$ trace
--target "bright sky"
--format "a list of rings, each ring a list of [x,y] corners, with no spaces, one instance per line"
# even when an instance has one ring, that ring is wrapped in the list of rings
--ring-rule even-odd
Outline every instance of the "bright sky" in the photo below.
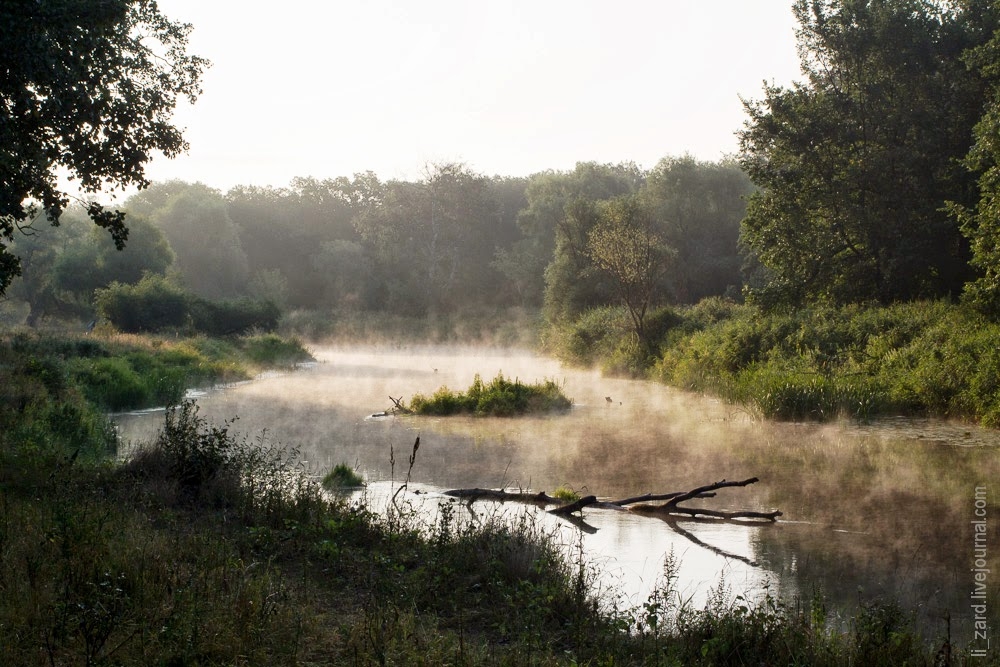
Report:
[[[760,98],[764,81],[786,84],[800,78],[790,0],[289,0],[282,1],[157,0],[163,14],[194,25],[190,51],[213,60],[197,105],[180,109],[175,118],[191,145],[189,153],[170,161],[158,155],[147,172],[154,181],[177,178],[225,189],[237,184],[285,186],[296,176],[331,178],[372,170],[382,178],[420,179],[428,163],[458,161],[485,175],[522,176],[548,169],[571,170],[578,161],[635,162],[648,169],[665,156],[690,155],[712,161],[738,150],[735,134],[746,119],[738,96]]]

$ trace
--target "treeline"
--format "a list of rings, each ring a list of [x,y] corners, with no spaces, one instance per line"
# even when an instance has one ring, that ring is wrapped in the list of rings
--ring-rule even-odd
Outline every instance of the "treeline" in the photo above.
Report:
[[[155,185],[126,201],[131,229],[128,252],[118,256],[109,240],[66,217],[56,240],[19,236],[12,249],[22,258],[23,278],[9,293],[30,309],[29,323],[48,315],[86,315],[146,274],[181,287],[198,299],[229,304],[230,312],[309,310],[327,313],[385,312],[410,317],[465,314],[515,306],[541,310],[554,335],[603,307],[623,307],[631,334],[646,357],[654,357],[669,321],[656,309],[721,296],[776,312],[808,305],[889,304],[924,299],[963,300],[989,318],[1000,314],[1000,142],[1000,36],[1000,4],[992,0],[867,0],[798,0],[793,5],[804,80],[789,86],[765,85],[761,99],[748,99],[739,155],[717,163],[670,156],[649,170],[630,164],[579,163],[574,170],[521,177],[486,176],[460,164],[431,165],[422,180],[384,182],[370,172],[332,179],[297,178],[287,188],[241,186],[224,193],[199,184],[173,182]]]
[[[420,181],[382,181],[370,173],[332,179],[297,178],[286,188],[239,186],[226,193],[202,185],[176,181],[152,186],[126,201],[130,232],[127,250],[119,253],[105,233],[89,224],[83,210],[68,210],[55,230],[39,224],[35,234],[16,238],[13,248],[22,258],[22,278],[13,284],[8,294],[29,309],[29,324],[50,317],[90,318],[99,313],[131,331],[172,326],[207,309],[206,303],[270,304],[282,310],[301,309],[328,312],[384,311],[415,317],[518,306],[564,315],[615,298],[612,285],[594,266],[585,239],[597,209],[605,199],[640,199],[659,215],[661,232],[677,250],[673,270],[661,283],[669,298],[690,303],[706,295],[738,294],[741,282],[737,239],[750,183],[735,162],[707,163],[684,157],[665,159],[648,172],[630,164],[581,163],[572,172],[547,172],[524,178],[488,177],[456,164],[437,165]],[[147,326],[132,323],[143,313],[158,323]],[[198,305],[190,307],[178,290],[189,293]]]

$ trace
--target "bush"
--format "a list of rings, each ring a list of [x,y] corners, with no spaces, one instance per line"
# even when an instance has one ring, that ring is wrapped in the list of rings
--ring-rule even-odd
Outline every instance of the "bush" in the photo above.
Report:
[[[198,331],[213,336],[229,336],[243,334],[251,330],[272,331],[276,329],[281,315],[280,309],[274,304],[268,301],[257,301],[246,298],[228,301],[211,301],[196,297],[191,297],[190,310],[193,327]]]
[[[297,338],[284,338],[272,333],[267,334],[247,336],[240,343],[242,349],[247,358],[253,363],[262,366],[270,367],[291,366],[297,363],[312,360],[312,357]]]
[[[189,317],[188,296],[186,292],[161,276],[149,274],[133,286],[114,282],[107,288],[96,290],[95,305],[100,316],[105,318],[121,331],[130,333],[153,332],[184,329],[188,324]]]

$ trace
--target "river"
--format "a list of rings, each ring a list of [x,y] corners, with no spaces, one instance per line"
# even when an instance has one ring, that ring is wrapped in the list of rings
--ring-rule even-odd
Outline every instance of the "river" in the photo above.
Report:
[[[992,615],[996,614],[1000,543],[996,541],[1000,471],[1000,432],[934,420],[886,419],[871,423],[800,424],[756,421],[738,407],[650,382],[603,378],[599,373],[565,368],[556,361],[525,352],[450,347],[315,348],[316,363],[286,374],[269,374],[254,381],[206,393],[198,398],[201,414],[216,422],[239,416],[234,429],[298,449],[308,469],[320,476],[338,463],[348,463],[366,477],[370,499],[385,498],[406,475],[412,444],[419,434],[421,444],[411,474],[411,488],[431,493],[410,496],[411,502],[428,503],[432,514],[443,489],[499,486],[552,492],[559,485],[607,498],[686,490],[718,481],[759,477],[758,484],[722,490],[704,505],[715,509],[780,510],[783,514],[775,525],[663,520],[603,509],[584,509],[582,528],[542,513],[536,517],[572,550],[579,549],[598,574],[597,584],[620,605],[640,606],[659,579],[668,553],[679,563],[677,594],[697,607],[720,585],[732,594],[760,595],[764,590],[793,604],[823,593],[833,616],[854,614],[859,604],[887,597],[914,611],[924,632],[943,634],[946,614],[952,618],[953,642],[973,641],[971,597],[975,581],[974,522],[984,513],[989,524],[988,585]],[[416,393],[430,394],[442,386],[465,391],[477,373],[487,381],[498,373],[527,382],[555,379],[575,404],[567,414],[514,418],[371,416],[393,406],[389,396],[408,400]],[[148,440],[162,422],[162,411],[115,417],[125,442]]]

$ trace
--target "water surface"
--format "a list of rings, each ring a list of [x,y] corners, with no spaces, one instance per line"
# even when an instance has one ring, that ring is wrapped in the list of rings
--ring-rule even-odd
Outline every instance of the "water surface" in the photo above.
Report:
[[[958,641],[972,641],[969,619],[976,489],[984,490],[991,528],[996,527],[1000,433],[932,420],[891,419],[869,424],[757,423],[737,407],[649,382],[602,378],[598,373],[565,368],[551,359],[517,351],[402,347],[317,349],[317,363],[288,374],[275,374],[199,397],[201,414],[217,421],[239,417],[233,428],[298,448],[308,467],[320,475],[341,462],[362,472],[373,498],[386,497],[406,475],[412,445],[418,434],[422,442],[411,475],[413,486],[430,494],[410,497],[434,511],[442,490],[485,486],[552,491],[561,484],[608,499],[685,490],[722,480],[761,479],[751,487],[722,489],[705,506],[717,509],[782,510],[778,524],[671,521],[602,509],[585,509],[582,527],[542,514],[537,518],[572,549],[582,546],[586,560],[601,572],[601,588],[617,590],[621,604],[641,605],[659,578],[665,556],[671,552],[680,563],[679,595],[699,607],[720,582],[734,594],[770,592],[792,601],[823,592],[835,612],[851,613],[862,603],[888,596],[915,610],[924,629],[943,632],[945,614],[950,612]],[[517,418],[429,417],[371,417],[392,407],[391,397],[408,401],[415,393],[432,394],[440,385],[463,391],[478,373],[487,381],[498,373],[527,382],[555,379],[575,404],[569,413]],[[127,440],[146,440],[159,426],[163,415],[119,416],[120,429]],[[998,572],[997,545],[989,553],[990,564]]]

